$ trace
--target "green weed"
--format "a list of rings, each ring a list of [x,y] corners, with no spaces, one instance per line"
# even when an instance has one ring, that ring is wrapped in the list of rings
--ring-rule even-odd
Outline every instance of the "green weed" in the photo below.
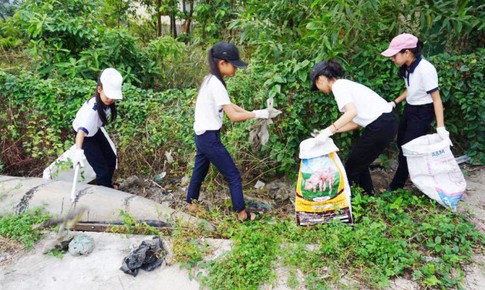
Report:
[[[122,225],[115,225],[108,227],[107,231],[112,233],[133,234],[156,235],[160,235],[160,230],[155,227],[149,225],[145,222],[139,222],[132,216],[128,213],[122,210],[121,209],[119,215],[122,221]]]
[[[46,212],[39,208],[30,210],[18,215],[9,215],[3,216],[0,220],[0,235],[20,242],[27,248],[30,249],[36,241],[38,241],[41,237],[41,233],[40,229],[34,229],[32,225],[40,224],[46,221],[50,218],[50,215]]]
[[[297,288],[301,283],[296,275],[297,270],[301,272],[304,286],[308,289],[328,289],[335,287],[342,289],[364,285],[373,289],[381,289],[389,286],[390,279],[397,277],[410,276],[423,287],[438,287],[447,289],[459,286],[464,276],[463,266],[471,262],[471,257],[474,252],[482,252],[485,248],[485,236],[477,231],[465,217],[448,210],[421,194],[405,190],[370,197],[356,193],[353,198],[354,212],[356,223],[349,225],[337,221],[311,227],[299,227],[290,219],[271,218],[261,220],[247,224],[238,223],[228,216],[219,217],[216,235],[233,240],[232,250],[212,261],[202,262],[206,247],[196,232],[178,234],[175,243],[187,256],[182,259],[186,265],[204,269],[196,275],[202,286],[208,289],[257,289],[264,284],[275,283],[275,267],[282,266],[290,270],[287,284]]]

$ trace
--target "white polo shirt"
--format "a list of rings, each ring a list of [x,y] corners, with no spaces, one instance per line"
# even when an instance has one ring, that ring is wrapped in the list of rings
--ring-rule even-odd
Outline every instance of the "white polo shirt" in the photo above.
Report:
[[[195,115],[194,130],[197,135],[201,135],[208,130],[218,130],[222,127],[223,113],[224,115],[223,105],[231,104],[227,90],[219,79],[213,75],[209,75],[204,78],[196,100]]]
[[[406,71],[405,84],[407,89],[406,102],[411,105],[421,105],[433,103],[433,100],[430,94],[438,90],[438,77],[437,72],[435,68],[430,62],[423,58],[419,57],[413,63]]]
[[[98,107],[96,101],[97,100],[93,97],[84,103],[77,113],[75,118],[72,124],[74,130],[77,132],[80,130],[84,131],[87,137],[92,137],[98,132],[99,128],[105,125],[101,120],[98,115]],[[106,106],[105,112],[107,117],[109,118],[110,112],[110,108]]]
[[[374,121],[384,113],[388,113],[392,111],[392,106],[385,100],[372,90],[364,85],[345,79],[337,79],[332,86],[332,92],[337,103],[340,112],[345,112],[345,104],[354,103],[357,111],[357,116],[352,119],[353,122],[363,127],[365,127]]]

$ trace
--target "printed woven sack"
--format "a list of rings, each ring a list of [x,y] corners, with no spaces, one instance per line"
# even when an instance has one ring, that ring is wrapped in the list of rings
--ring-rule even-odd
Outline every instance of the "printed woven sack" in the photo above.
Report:
[[[315,138],[309,138],[300,143],[300,159],[301,159],[296,191],[295,204],[296,220],[298,225],[313,225],[328,222],[334,219],[338,219],[344,222],[352,223],[351,196],[350,188],[344,167],[337,154],[338,149],[330,138],[323,144],[317,144]]]
[[[408,166],[410,177],[415,186],[429,197],[442,205],[451,209],[455,210],[466,189],[466,181],[450,149],[450,145],[448,140],[442,140],[438,134],[431,134],[419,137],[407,143],[402,146],[403,152],[407,159]]]

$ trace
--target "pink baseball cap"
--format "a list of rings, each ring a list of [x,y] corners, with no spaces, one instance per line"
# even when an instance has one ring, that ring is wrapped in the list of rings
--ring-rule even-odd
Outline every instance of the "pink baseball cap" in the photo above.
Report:
[[[412,34],[404,33],[393,38],[390,44],[388,49],[381,53],[381,55],[388,57],[394,56],[395,55],[403,49],[417,48],[418,38]]]

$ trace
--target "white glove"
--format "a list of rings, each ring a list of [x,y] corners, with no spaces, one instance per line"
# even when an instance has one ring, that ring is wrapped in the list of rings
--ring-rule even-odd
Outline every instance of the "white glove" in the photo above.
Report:
[[[268,119],[269,117],[269,111],[266,109],[262,109],[264,110],[254,110],[252,111],[255,115],[254,119]]]
[[[396,106],[396,102],[392,101],[387,103],[392,107],[393,110]]]
[[[329,137],[333,135],[334,134],[330,131],[331,130],[327,128],[323,130],[314,138],[316,139],[316,143],[322,144],[326,142]]]
[[[450,146],[454,146],[453,145],[449,137],[449,132],[444,128],[446,127],[437,127],[436,130],[438,134],[442,140],[448,140],[450,145]]]
[[[73,168],[75,168],[78,163],[81,166],[79,167],[84,167],[84,160],[83,162],[84,156],[84,150],[80,149],[76,149],[74,153],[74,155],[72,159],[73,164]]]

